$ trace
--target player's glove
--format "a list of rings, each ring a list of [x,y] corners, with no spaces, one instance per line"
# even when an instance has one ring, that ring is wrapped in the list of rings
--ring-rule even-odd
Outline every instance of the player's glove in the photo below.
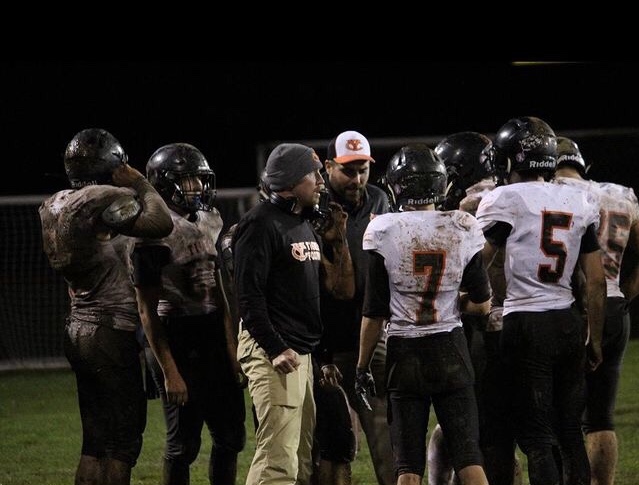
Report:
[[[355,385],[355,391],[357,396],[368,410],[373,411],[369,401],[369,397],[373,397],[376,396],[375,381],[369,368],[356,368]]]

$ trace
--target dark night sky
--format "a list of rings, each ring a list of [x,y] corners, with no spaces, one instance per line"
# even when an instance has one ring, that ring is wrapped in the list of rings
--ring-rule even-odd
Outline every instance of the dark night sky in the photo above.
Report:
[[[215,170],[219,188],[254,186],[257,175],[257,154],[260,147],[279,141],[328,140],[345,129],[356,129],[372,140],[393,137],[433,137],[466,130],[493,133],[511,117],[530,115],[542,117],[559,133],[572,130],[639,128],[639,75],[636,63],[570,63],[516,66],[509,62],[438,62],[406,60],[398,61],[311,61],[307,62],[263,61],[209,61],[35,62],[0,62],[1,89],[0,110],[5,171],[0,184],[1,195],[50,193],[66,186],[66,180],[46,174],[63,175],[62,155],[66,145],[76,132],[86,127],[102,127],[112,132],[122,143],[133,165],[143,171],[147,159],[160,145],[180,141],[192,143],[201,149]],[[633,159],[621,168],[637,178]],[[323,146],[318,151],[321,158],[325,155]],[[387,162],[386,153],[377,161]]]

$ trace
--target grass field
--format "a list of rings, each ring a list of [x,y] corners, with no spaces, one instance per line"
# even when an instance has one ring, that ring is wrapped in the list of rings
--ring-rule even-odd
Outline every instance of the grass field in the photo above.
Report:
[[[21,371],[0,374],[0,485],[68,485],[72,483],[80,447],[80,426],[75,393],[75,381],[71,371]],[[620,456],[615,485],[637,485],[639,475],[639,394],[636,389],[639,376],[639,340],[632,340],[629,345],[624,364],[616,414]],[[149,401],[148,421],[141,457],[133,472],[132,483],[136,485],[154,485],[160,482],[164,427],[159,400]],[[353,467],[353,485],[376,485],[366,445],[364,441]],[[208,485],[206,459],[211,443],[205,432],[202,451],[191,472],[191,485]],[[252,422],[247,419],[248,443],[240,458],[238,485],[243,484],[254,447]],[[247,398],[247,408],[251,404]]]

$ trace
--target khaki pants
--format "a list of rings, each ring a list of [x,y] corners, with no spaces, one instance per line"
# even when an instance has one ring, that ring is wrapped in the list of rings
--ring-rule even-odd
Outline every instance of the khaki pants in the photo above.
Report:
[[[238,359],[249,382],[249,390],[255,409],[258,422],[255,453],[246,480],[246,485],[310,485],[312,470],[312,452],[315,423],[315,407],[312,388],[313,382],[311,355],[300,355],[301,364],[296,371],[288,374],[277,373],[268,357],[246,330],[239,334],[238,351]]]

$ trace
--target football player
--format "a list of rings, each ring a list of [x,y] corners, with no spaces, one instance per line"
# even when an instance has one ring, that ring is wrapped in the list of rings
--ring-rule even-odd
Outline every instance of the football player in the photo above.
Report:
[[[557,137],[557,168],[554,180],[558,183],[575,185],[598,195],[600,210],[600,221],[598,237],[601,248],[607,289],[606,316],[603,332],[602,348],[603,362],[597,369],[586,374],[586,407],[584,415],[583,426],[591,469],[592,484],[613,485],[618,455],[618,445],[614,425],[614,413],[621,367],[630,332],[629,303],[639,291],[639,267],[636,257],[630,267],[623,274],[628,276],[622,280],[622,263],[631,259],[623,260],[628,247],[636,255],[639,251],[639,205],[633,189],[619,184],[604,182],[598,183],[588,179],[587,173],[590,166],[586,164],[577,143],[566,137]]]
[[[583,375],[586,358],[584,327],[580,313],[575,309],[571,281],[578,260],[585,274],[588,300],[588,321],[589,331],[588,362],[593,370],[600,364],[605,298],[605,281],[596,233],[599,216],[596,200],[584,191],[569,186],[548,183],[556,167],[557,150],[555,133],[547,123],[536,117],[512,118],[499,129],[488,151],[489,160],[495,168],[499,186],[484,196],[477,209],[477,218],[486,236],[485,259],[490,264],[497,250],[505,250],[503,283],[507,286],[503,307],[503,323],[500,351],[505,362],[512,399],[512,414],[517,444],[528,457],[528,473],[531,485],[559,483],[562,477],[554,452],[557,445],[561,449],[562,465],[568,483],[589,483],[590,471],[581,428],[581,415],[584,403]]]
[[[369,366],[375,346],[387,320],[387,355],[386,368],[391,438],[398,485],[421,483],[426,464],[426,439],[431,404],[447,439],[455,472],[465,484],[487,484],[479,444],[479,423],[474,388],[474,375],[460,313],[488,314],[490,289],[481,253],[485,240],[476,220],[471,214],[461,211],[437,211],[436,207],[443,202],[447,184],[446,167],[438,155],[425,144],[404,146],[392,158],[387,167],[385,182],[395,212],[379,215],[370,222],[364,235],[363,248],[369,252],[369,269],[366,285],[356,383],[357,393],[365,400],[376,391]]]

